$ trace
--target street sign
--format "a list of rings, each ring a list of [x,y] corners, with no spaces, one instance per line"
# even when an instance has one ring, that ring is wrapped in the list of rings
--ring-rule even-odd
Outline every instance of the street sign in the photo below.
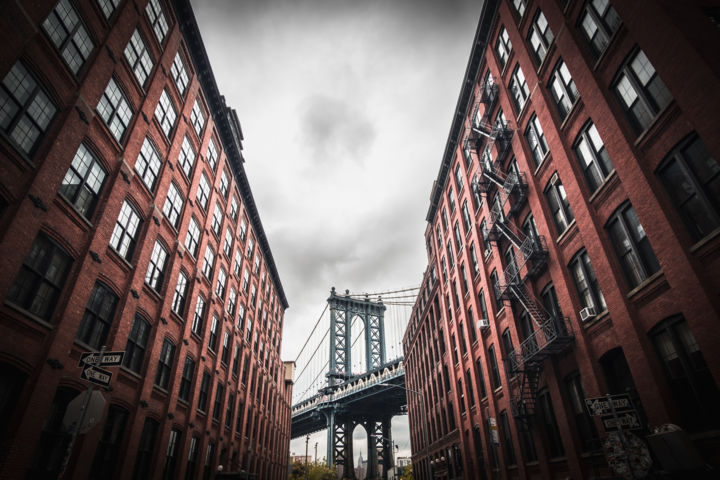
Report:
[[[617,413],[629,410],[633,410],[634,407],[628,394],[618,394],[616,395],[611,395],[612,407],[607,397],[586,398],[585,401],[586,406],[591,416],[598,416],[609,415],[613,413],[613,406]]]
[[[123,351],[116,351],[114,352],[104,352],[102,355],[102,359],[100,359],[100,354],[95,352],[83,352],[77,366],[82,368],[88,365],[105,366],[121,366],[125,352]]]
[[[103,415],[106,401],[99,390],[95,390],[90,393],[89,401],[87,391],[81,393],[74,398],[68,405],[63,420],[63,426],[69,431],[77,427],[77,423],[82,418],[82,423],[79,427],[78,434],[85,434],[99,422]],[[86,401],[88,402],[86,411],[83,418],[83,407]]]
[[[85,367],[81,373],[81,378],[95,384],[107,387],[110,385],[110,381],[112,377],[112,373],[109,371],[91,365]]]
[[[616,416],[611,415],[602,417],[602,421],[606,431],[613,431],[617,430],[619,425],[624,430],[633,430],[642,428],[638,414],[636,410],[629,410],[631,411],[618,412]]]

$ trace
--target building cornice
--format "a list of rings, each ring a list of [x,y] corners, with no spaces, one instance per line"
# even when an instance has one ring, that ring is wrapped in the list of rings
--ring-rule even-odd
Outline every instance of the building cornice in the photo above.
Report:
[[[224,96],[220,94],[200,32],[189,0],[173,0],[172,4],[175,12],[180,30],[183,36],[211,114],[219,134],[234,175],[240,188],[240,193],[251,223],[255,232],[258,244],[264,255],[267,267],[280,300],[286,310],[289,306],[284,291],[250,186],[243,164],[245,160],[242,154],[242,144],[243,136],[240,124],[235,110],[226,105]]]
[[[460,94],[456,105],[448,138],[437,178],[433,183],[430,199],[430,205],[426,217],[426,221],[433,223],[447,180],[454,154],[457,148],[459,138],[461,134],[474,88],[477,82],[489,37],[500,0],[485,0],[482,9],[471,52],[464,76]]]

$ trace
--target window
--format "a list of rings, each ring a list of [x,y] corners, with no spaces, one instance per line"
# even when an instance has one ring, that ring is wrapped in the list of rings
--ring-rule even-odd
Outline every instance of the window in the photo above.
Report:
[[[222,402],[224,391],[224,386],[219,381],[217,385],[215,399],[213,408],[212,419],[219,422],[222,409]]]
[[[247,225],[244,217],[241,219],[240,232],[240,238],[243,242],[245,240],[247,231]]]
[[[559,234],[565,231],[574,219],[573,213],[570,207],[566,192],[556,172],[551,178],[544,192],[546,198],[550,207],[555,224]]]
[[[446,210],[447,209],[443,208],[442,215],[443,227],[444,231],[447,231],[449,228],[449,224]]]
[[[549,148],[542,128],[537,116],[534,112],[528,123],[525,133],[525,137],[531,151],[532,157],[536,167],[540,165],[549,151]]]
[[[167,257],[167,252],[160,242],[156,241],[152,252],[145,278],[145,282],[155,291],[159,291],[162,286]]]
[[[210,334],[208,344],[209,349],[214,352],[217,348],[218,331],[218,319],[214,314],[211,323]]]
[[[50,240],[43,234],[39,234],[34,241],[7,296],[8,301],[38,317],[47,320],[51,317],[65,282],[73,261],[66,251]]]
[[[502,337],[503,347],[505,351],[505,370],[508,377],[512,377],[516,375],[517,372],[512,368],[512,360],[510,357],[510,355],[515,353],[510,332],[508,328],[503,331]]]
[[[561,58],[551,75],[548,88],[556,105],[561,118],[564,120],[570,111],[574,103],[580,95],[565,62]]]
[[[229,391],[228,398],[226,407],[225,424],[226,429],[230,429],[232,425],[233,414],[234,410],[234,395]]]
[[[243,273],[243,277],[242,290],[246,293],[248,292],[249,284],[249,273],[247,268],[246,266]]]
[[[240,279],[241,272],[242,252],[242,248],[240,247],[235,250],[235,255],[234,272],[235,276],[239,279]]]
[[[204,412],[206,411],[210,385],[211,377],[207,371],[203,373],[198,400],[198,404],[197,409]]]
[[[221,358],[221,362],[226,365],[229,363],[229,358],[230,350],[229,343],[230,341],[229,332],[225,330],[224,335],[223,342],[223,346]]]
[[[162,44],[165,37],[168,31],[168,24],[165,15],[159,0],[150,0],[146,7],[146,12],[148,16],[150,24],[151,24],[156,37],[159,43]]]
[[[213,172],[215,171],[218,159],[218,152],[213,138],[210,138],[206,158],[208,164]]]
[[[178,441],[181,434],[177,429],[171,429],[168,441],[162,479],[167,480],[173,479],[176,465],[176,461],[178,446]]]
[[[538,394],[537,403],[546,439],[545,445],[551,458],[560,457],[565,454],[560,432],[556,420],[551,398],[548,390],[545,389]]]
[[[187,72],[179,51],[178,51],[174,59],[173,63],[171,67],[171,75],[179,92],[181,96],[184,94],[189,82]]]
[[[186,275],[181,271],[178,276],[178,278],[174,292],[173,296],[172,305],[172,311],[182,317],[184,312],[187,292],[188,288],[188,280]]]
[[[254,283],[252,286],[251,284],[250,304],[252,307],[256,307],[257,291],[256,286]]]
[[[455,175],[457,187],[458,191],[461,192],[464,185],[463,174],[462,169],[459,162],[456,165],[455,171]]]
[[[193,106],[190,119],[198,137],[201,137],[202,133],[205,123],[205,118],[203,112],[197,99],[196,99]]]
[[[501,26],[496,42],[495,49],[499,62],[501,70],[504,68],[507,62],[512,51],[512,45],[507,31],[505,27]]]
[[[643,51],[639,49],[620,70],[613,87],[618,99],[625,110],[634,132],[639,134],[650,126],[654,119],[672,100],[672,96]]]
[[[195,367],[195,362],[190,356],[186,356],[182,373],[180,384],[178,397],[181,401],[185,402],[189,402],[191,394],[192,383]]]
[[[455,263],[453,253],[451,242],[449,239],[446,248],[447,254],[450,268],[452,269],[453,268]]]
[[[614,168],[603,142],[594,124],[590,120],[577,138],[573,147],[583,169],[583,172],[591,192],[595,192]]]
[[[463,142],[463,151],[464,157],[466,161],[466,165],[468,169],[468,171],[470,170],[470,166],[472,163],[472,149],[470,143],[470,139],[469,134],[465,138]]]
[[[720,401],[720,392],[693,334],[688,324],[680,314],[659,323],[649,334],[655,346],[659,359],[663,366],[669,386],[676,403],[677,411],[682,419],[680,426],[693,431],[709,430],[720,426],[720,416],[717,411],[716,407]]]
[[[133,33],[124,51],[125,57],[134,73],[136,79],[141,86],[144,86],[150,74],[153,67],[153,63],[144,41],[137,28]]]
[[[105,344],[109,332],[118,298],[111,290],[102,283],[96,282],[90,295],[76,338],[90,347],[98,350]]]
[[[202,296],[198,296],[194,313],[193,320],[191,328],[191,332],[201,337],[204,320],[205,312],[205,307],[206,303],[204,298]]]
[[[554,37],[546,18],[541,10],[538,10],[531,25],[527,39],[531,46],[531,49],[538,64],[541,64],[544,60],[547,54],[549,48],[553,41]]]
[[[228,227],[226,229],[224,246],[223,249],[225,254],[228,259],[231,257],[233,244],[233,237],[232,230]]]
[[[481,319],[489,320],[489,317],[487,308],[483,289],[481,289],[478,294],[478,296],[480,311]]]
[[[471,217],[470,214],[467,202],[467,200],[466,199],[463,203],[462,208],[462,213],[464,225],[464,227],[466,234],[471,231],[472,225]]]
[[[611,39],[618,29],[621,22],[619,15],[607,0],[592,0],[587,2],[579,19],[578,26],[585,37],[592,50],[595,57],[599,57],[602,52],[606,49]]]
[[[216,293],[221,300],[223,299],[225,293],[226,285],[226,277],[227,279],[226,272],[222,266],[219,270],[218,279],[217,277]]]
[[[238,303],[238,328],[242,330],[242,325],[245,315],[245,307],[242,303]]]
[[[212,467],[212,460],[214,456],[214,445],[211,441],[207,446],[204,466],[203,471],[203,480],[209,480],[210,478]]]
[[[497,362],[494,345],[490,345],[488,352],[488,357],[490,369],[491,377],[491,384],[493,389],[497,389],[502,385]]]
[[[128,338],[125,349],[125,355],[123,359],[123,365],[127,368],[139,374],[141,371],[151,327],[149,323],[140,315],[136,314]]]
[[[248,316],[248,321],[246,325],[246,341],[249,343],[251,341],[252,335],[252,329],[253,325],[252,318]]]
[[[186,473],[185,480],[194,480],[195,472],[197,461],[197,447],[198,441],[197,437],[193,436],[191,440],[188,452],[188,457],[186,467]]]
[[[105,90],[98,103],[97,110],[103,120],[109,129],[114,138],[120,143],[132,117],[132,110],[126,97],[112,77],[108,83]]]
[[[164,135],[169,138],[177,116],[175,108],[166,90],[163,90],[159,99],[155,112],[155,117],[159,123]]]
[[[127,200],[125,200],[119,214],[110,242],[110,246],[114,249],[124,258],[129,261],[134,249],[139,228],[142,222],[139,216],[135,210]]]
[[[234,315],[237,301],[237,292],[235,288],[231,287],[229,292],[227,310],[228,314],[232,317]]]
[[[103,427],[101,435],[98,442],[89,476],[90,479],[111,478],[116,470],[118,461],[120,457],[120,453],[129,415],[128,411],[117,405],[111,404],[108,409],[107,418]]]
[[[602,293],[600,289],[592,266],[586,250],[584,248],[574,256],[569,265],[569,270],[573,276],[580,300],[583,308],[594,307],[596,314],[600,313],[606,309],[606,304]]]
[[[101,9],[106,19],[109,19],[121,1],[122,0],[96,0]]]
[[[209,197],[210,189],[210,185],[208,180],[204,173],[202,173],[198,187],[196,197],[198,202],[203,209],[206,209]]]
[[[238,217],[239,207],[237,199],[234,195],[231,200],[231,204],[230,215],[233,221],[236,222]]]
[[[163,213],[174,228],[177,229],[179,225],[180,216],[184,203],[184,198],[175,184],[171,182],[163,209]]]
[[[456,221],[454,225],[454,236],[457,252],[458,250],[458,256],[460,251],[461,251],[463,246],[462,239],[462,235],[460,231],[459,223]]]
[[[451,214],[454,212],[455,208],[455,199],[454,197],[452,188],[450,188],[447,195],[448,203],[450,210]]]
[[[159,428],[159,424],[151,418],[147,417],[145,420],[144,425],[139,442],[132,479],[137,480],[145,479],[149,477],[157,435]]]
[[[203,273],[208,280],[212,280],[213,269],[214,267],[215,253],[209,243],[206,247],[204,258],[203,269],[202,268]]]
[[[59,191],[66,199],[74,205],[78,212],[87,218],[91,218],[106,176],[106,172],[93,153],[87,148],[85,144],[81,143],[64,178]]]
[[[519,64],[516,64],[512,74],[509,86],[515,106],[518,111],[521,111],[525,104],[525,103],[529,96],[530,92],[525,77]]]
[[[564,383],[572,413],[574,417],[576,427],[580,438],[583,451],[590,451],[596,449],[598,445],[599,436],[594,421],[587,411],[584,401],[587,397],[579,373],[575,372],[567,377]]]
[[[560,309],[557,297],[553,284],[549,283],[543,290],[541,294],[541,298],[543,306],[546,311],[549,315],[555,319],[561,319],[563,316],[561,309]]]
[[[192,217],[189,223],[188,230],[185,241],[185,245],[189,253],[194,257],[196,257],[199,243],[200,235],[200,229],[196,219]]]
[[[480,398],[486,398],[487,394],[482,367],[483,363],[481,357],[476,360],[477,382],[480,392]]]
[[[643,228],[631,204],[628,202],[617,210],[612,216],[605,227],[608,232],[624,272],[631,288],[634,288],[656,272],[660,270],[660,266]]]
[[[489,232],[486,225],[486,219],[482,219],[480,226],[480,230],[482,238],[484,250],[484,254],[487,256],[491,251],[491,246],[489,236]]]
[[[527,4],[527,0],[512,0],[512,2],[513,6],[519,17],[520,18],[522,18],[525,12]]]
[[[476,252],[474,243],[471,243],[470,249],[472,266],[473,268],[473,277],[477,276],[480,273],[479,266],[478,258]]]
[[[692,239],[697,241],[703,238],[720,226],[720,167],[717,161],[710,153],[700,138],[693,135],[671,151],[658,169],[657,174],[684,223]]]
[[[505,456],[506,463],[509,465],[514,465],[517,463],[516,458],[509,422],[506,410],[500,411],[500,424],[502,429],[503,441]]]
[[[227,199],[229,191],[229,182],[228,177],[225,170],[223,170],[221,175],[220,190],[221,194],[223,198]]]
[[[150,191],[154,190],[155,185],[161,165],[161,159],[155,148],[148,138],[146,136],[135,164],[135,170],[139,175],[145,185]]]
[[[189,179],[191,178],[192,172],[194,166],[196,155],[195,151],[190,141],[187,136],[185,136],[182,143],[180,153],[179,151],[178,161],[186,177]]]
[[[223,213],[218,200],[215,204],[213,214],[212,222],[211,226],[212,230],[215,235],[219,235],[223,220]]]
[[[504,302],[501,294],[497,272],[494,268],[490,276],[490,280],[491,286],[493,290],[493,294],[495,299],[495,303],[496,311],[500,311],[504,306]]]
[[[66,64],[74,74],[78,72],[91,53],[94,47],[93,43],[78,14],[68,0],[60,0],[42,24],[44,30]]]
[[[168,338],[164,339],[162,348],[158,362],[158,367],[155,379],[155,385],[163,389],[167,389],[169,383],[171,370],[175,351],[175,346]]]
[[[57,110],[45,91],[31,76],[22,63],[18,61],[13,66],[3,80],[2,87],[0,91],[0,125],[3,131],[18,148],[26,154],[30,154],[34,149],[40,136],[48,127]]]

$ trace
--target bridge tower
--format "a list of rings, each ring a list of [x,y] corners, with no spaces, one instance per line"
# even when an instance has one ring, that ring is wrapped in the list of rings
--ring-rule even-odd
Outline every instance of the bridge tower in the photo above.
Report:
[[[331,393],[353,376],[351,352],[352,346],[351,329],[352,321],[357,317],[364,323],[365,363],[367,372],[379,369],[385,365],[386,361],[384,326],[384,313],[386,309],[381,298],[373,302],[367,294],[364,299],[352,298],[347,289],[344,295],[337,295],[333,286],[328,302],[330,309],[330,350],[327,393]],[[323,410],[328,430],[327,455],[329,466],[344,465],[343,478],[354,478],[352,439],[353,430],[358,425],[363,425],[368,436],[368,478],[376,478],[378,461],[385,465],[383,477],[385,478],[392,458],[391,452],[383,439],[390,436],[390,417],[380,412],[373,414],[365,412],[359,415],[339,404]],[[358,374],[366,372],[354,372]]]

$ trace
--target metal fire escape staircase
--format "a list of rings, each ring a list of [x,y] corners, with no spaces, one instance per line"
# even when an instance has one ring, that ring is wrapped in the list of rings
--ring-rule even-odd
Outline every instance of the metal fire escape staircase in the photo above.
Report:
[[[508,153],[512,132],[506,125],[491,125],[482,121],[475,121],[472,126],[471,140],[475,141],[476,152],[480,158],[481,173],[474,178],[472,186],[476,193],[483,195],[487,198],[492,189],[497,189],[497,195],[490,212],[490,224],[487,232],[483,232],[497,247],[506,238],[520,255],[514,260],[509,262],[504,271],[500,289],[503,298],[518,302],[527,313],[534,324],[533,332],[514,350],[508,353],[507,358],[512,372],[520,374],[519,387],[511,399],[512,414],[521,420],[520,424],[528,428],[530,417],[534,416],[537,391],[544,360],[550,356],[567,350],[573,341],[573,336],[567,320],[548,313],[526,288],[525,283],[539,274],[547,264],[548,252],[544,237],[533,234],[527,234],[509,218],[519,211],[527,199],[527,185],[524,174],[512,171],[508,174],[503,173],[498,165],[502,162]],[[483,143],[487,140],[486,150],[499,141],[497,161],[493,162],[488,155],[481,154]],[[483,88],[482,103],[486,103],[486,112],[491,111],[494,100],[488,95],[488,102],[484,102],[486,88]],[[510,201],[506,214],[505,204]]]

